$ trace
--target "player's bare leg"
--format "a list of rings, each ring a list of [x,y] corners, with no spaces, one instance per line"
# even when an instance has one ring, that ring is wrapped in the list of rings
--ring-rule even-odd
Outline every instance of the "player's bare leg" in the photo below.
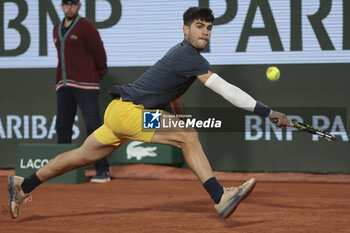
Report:
[[[94,163],[107,156],[117,148],[115,146],[105,145],[100,142],[91,134],[85,141],[83,145],[76,149],[60,154],[53,160],[38,170],[35,174],[33,180],[36,181],[38,186],[42,181],[43,182],[75,169]],[[11,216],[16,219],[18,216],[20,204],[24,201],[30,199],[30,192],[26,193],[22,188],[23,178],[18,176],[11,176],[8,178],[9,200],[9,205]]]
[[[221,187],[217,182],[210,165],[200,143],[197,132],[193,129],[189,128],[171,127],[173,128],[164,128],[157,130],[151,141],[153,143],[157,143],[170,145],[182,148],[182,150],[186,163],[198,178],[211,196],[216,204],[215,207],[219,214],[224,218],[229,217],[237,207],[239,203],[249,195],[255,186],[255,179],[253,178],[249,180],[239,187],[223,188],[223,191],[220,195],[219,187]],[[210,186],[208,191],[207,182],[211,182],[215,179],[213,186],[217,186],[214,190]],[[164,111],[163,117],[170,114]],[[174,121],[180,121],[176,118],[170,118]],[[221,197],[218,199],[217,195]],[[214,195],[212,195],[213,191],[214,191]]]
[[[197,132],[193,129],[172,128],[167,130],[157,130],[150,143],[154,143],[165,144],[175,146],[181,148],[185,159],[187,164],[190,168],[197,176],[202,183],[214,176],[213,172],[209,163],[205,155],[199,140]]]
[[[116,149],[116,146],[107,145],[103,144],[97,140],[92,133],[85,141],[82,146],[76,149],[60,154],[53,160],[37,171],[36,173],[39,179],[43,182],[75,169],[89,165],[98,161],[106,157]]]

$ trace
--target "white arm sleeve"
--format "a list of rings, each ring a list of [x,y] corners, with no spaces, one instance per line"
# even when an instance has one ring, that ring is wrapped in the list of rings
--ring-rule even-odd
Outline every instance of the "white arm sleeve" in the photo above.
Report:
[[[239,88],[229,83],[223,79],[218,75],[214,72],[208,79],[205,83],[205,87],[206,86],[215,92],[220,95],[232,104],[237,107],[254,113],[254,109],[257,103],[258,102],[254,99],[248,94]]]

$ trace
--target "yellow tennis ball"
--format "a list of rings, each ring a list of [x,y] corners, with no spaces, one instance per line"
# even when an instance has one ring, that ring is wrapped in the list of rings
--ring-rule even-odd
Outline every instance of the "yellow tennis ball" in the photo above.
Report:
[[[280,76],[280,72],[278,68],[276,67],[269,67],[266,72],[267,78],[271,81],[276,81],[278,80]]]

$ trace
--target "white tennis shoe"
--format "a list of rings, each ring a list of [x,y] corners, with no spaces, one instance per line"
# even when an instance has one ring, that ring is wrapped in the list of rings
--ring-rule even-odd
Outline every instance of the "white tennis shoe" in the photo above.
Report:
[[[26,194],[22,191],[21,184],[22,184],[24,179],[23,177],[15,176],[9,176],[8,179],[8,183],[9,203],[9,207],[11,215],[13,218],[17,218],[18,216],[20,206],[23,201],[26,203],[27,201],[31,201],[31,195],[30,193]]]
[[[251,179],[247,181],[243,184],[237,188],[238,187],[224,187],[224,192],[219,203],[215,205],[215,207],[217,211],[224,219],[230,216],[235,210],[241,201],[242,201],[251,193],[255,186],[256,182],[254,178],[251,178]]]

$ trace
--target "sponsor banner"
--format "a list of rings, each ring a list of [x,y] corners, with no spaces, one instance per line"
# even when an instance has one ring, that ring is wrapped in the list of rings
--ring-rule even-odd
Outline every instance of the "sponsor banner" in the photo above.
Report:
[[[175,147],[167,145],[155,144],[129,140],[129,141],[124,144],[110,155],[111,159],[113,163],[122,164],[140,163],[159,164],[164,164],[176,166],[182,166],[184,162],[183,156],[180,148]]]
[[[0,115],[0,140],[7,139],[14,139],[29,140],[33,139],[36,140],[40,140],[45,139],[52,140],[56,133],[56,128],[55,130],[56,122],[56,115],[52,116],[35,114],[36,115],[16,115]],[[72,140],[78,139],[80,135],[80,130],[77,124],[73,124],[72,131]],[[79,119],[78,114],[75,117],[75,123],[78,123]]]
[[[311,0],[307,1],[253,0],[249,1],[243,0],[181,0],[177,1],[165,0],[153,0],[149,1],[135,0],[108,0],[104,1],[96,0],[94,1],[82,1],[81,16],[86,17],[93,21],[99,30],[106,49],[109,67],[146,66],[152,65],[165,54],[168,49],[183,39],[182,24],[182,14],[189,6],[210,6],[213,10],[216,18],[211,41],[203,54],[212,65],[231,64],[334,63],[348,63],[350,55],[350,2],[346,0],[337,0],[329,1]],[[60,6],[61,1],[14,0],[2,0],[0,4],[0,68],[48,68],[57,66],[57,54],[52,37],[52,27],[64,17]]]
[[[19,168],[22,169],[39,169],[54,159],[48,159],[28,158],[20,158],[20,162]]]

